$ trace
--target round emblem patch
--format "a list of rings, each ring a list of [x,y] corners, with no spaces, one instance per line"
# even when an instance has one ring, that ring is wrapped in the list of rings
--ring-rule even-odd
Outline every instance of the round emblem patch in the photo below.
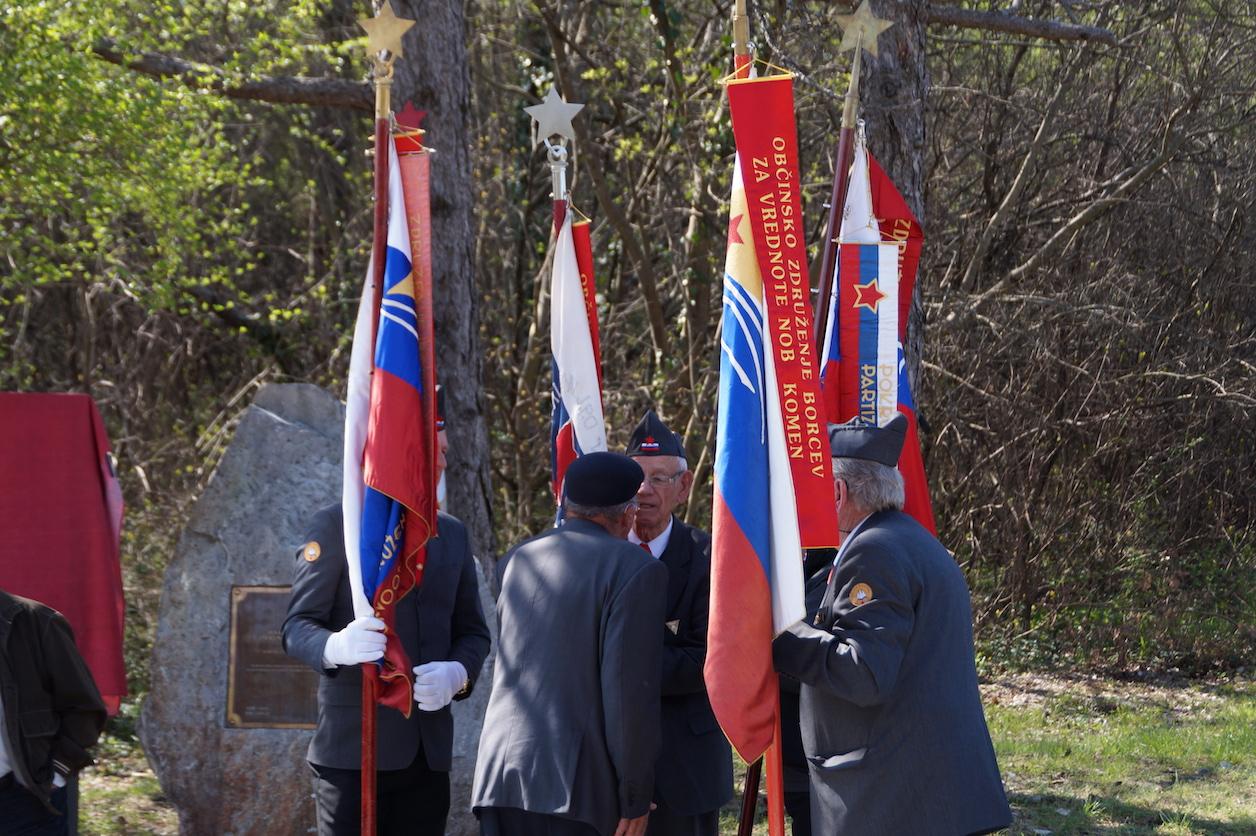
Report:
[[[318,542],[312,541],[303,546],[302,554],[306,562],[314,562],[321,556],[321,547]]]
[[[851,589],[849,598],[852,605],[857,607],[870,602],[874,599],[871,587],[865,583],[858,583]]]

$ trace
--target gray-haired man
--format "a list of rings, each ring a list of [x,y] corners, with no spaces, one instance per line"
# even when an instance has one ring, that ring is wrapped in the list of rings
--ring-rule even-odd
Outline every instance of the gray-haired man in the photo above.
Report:
[[[965,579],[949,552],[925,529],[902,512],[903,486],[897,466],[907,422],[899,415],[884,427],[855,423],[829,426],[841,544],[814,627],[800,622],[773,643],[776,669],[801,681],[800,723],[810,772],[813,833],[827,836],[902,833],[960,836],[997,831],[1010,823],[1011,817],[981,705],[974,662],[970,601]]]
[[[472,803],[485,836],[639,836],[645,832],[652,796],[660,733],[661,636],[668,577],[666,567],[624,539],[634,523],[637,491],[645,474],[631,458],[606,451],[584,454],[569,466],[564,480],[565,523],[515,547],[507,557],[498,604],[500,639],[493,685],[478,752]]]

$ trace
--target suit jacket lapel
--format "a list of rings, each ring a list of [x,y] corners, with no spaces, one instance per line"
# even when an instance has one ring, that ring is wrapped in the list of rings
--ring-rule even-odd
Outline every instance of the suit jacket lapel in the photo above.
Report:
[[[680,615],[679,611],[688,577],[689,566],[692,561],[692,539],[689,535],[687,525],[674,518],[673,526],[666,548],[659,558],[668,568],[667,616],[670,620]]]

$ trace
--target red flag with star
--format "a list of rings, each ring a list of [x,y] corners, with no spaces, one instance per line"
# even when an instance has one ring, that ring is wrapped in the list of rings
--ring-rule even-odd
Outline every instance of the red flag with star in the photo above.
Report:
[[[843,421],[856,417],[881,426],[901,412],[909,421],[908,437],[898,466],[904,477],[905,499],[904,510],[931,531],[936,531],[920,450],[915,415],[900,338],[902,310],[900,272],[901,247],[896,242],[840,244],[836,306],[838,351],[829,369],[836,368],[838,381],[835,411],[830,401],[830,420]],[[831,388],[826,387],[826,394],[832,395]]]

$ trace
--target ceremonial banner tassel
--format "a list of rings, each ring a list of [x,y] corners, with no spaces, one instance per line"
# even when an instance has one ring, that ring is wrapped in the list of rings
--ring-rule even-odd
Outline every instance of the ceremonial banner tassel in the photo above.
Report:
[[[704,675],[714,712],[727,737],[750,767],[747,786],[757,782],[760,756],[767,758],[769,833],[783,835],[784,815],[780,757],[779,684],[772,665],[771,642],[776,635],[804,616],[799,507],[787,433],[788,419],[777,369],[783,352],[799,356],[792,343],[783,347],[771,322],[772,315],[747,198],[741,149],[734,168],[724,283],[714,491],[710,622]],[[755,806],[749,800],[743,804],[743,830]],[[786,388],[784,397],[800,401],[807,396]],[[801,325],[809,347],[809,318]],[[818,391],[812,393],[814,408],[819,406]]]
[[[405,205],[404,209],[411,250],[414,299],[420,358],[422,411],[420,421],[426,464],[423,484],[433,486],[423,497],[424,507],[415,510],[428,524],[430,535],[434,537],[438,506],[436,485],[437,443],[435,388],[436,384],[436,365],[434,351],[433,279],[431,257],[430,166],[432,156],[422,143],[422,132],[414,129],[394,138]]]

